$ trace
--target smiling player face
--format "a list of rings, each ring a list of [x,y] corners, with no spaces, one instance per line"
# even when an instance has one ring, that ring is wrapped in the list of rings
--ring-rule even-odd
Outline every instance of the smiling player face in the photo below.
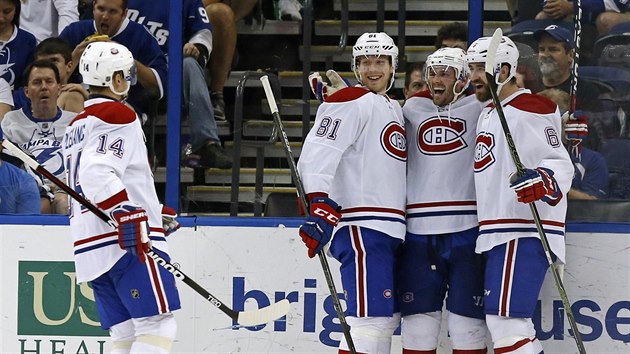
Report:
[[[361,81],[368,89],[378,93],[385,93],[388,87],[391,76],[394,72],[393,66],[391,64],[389,56],[377,56],[372,55],[368,56],[364,56],[357,58],[358,63],[357,67]]]

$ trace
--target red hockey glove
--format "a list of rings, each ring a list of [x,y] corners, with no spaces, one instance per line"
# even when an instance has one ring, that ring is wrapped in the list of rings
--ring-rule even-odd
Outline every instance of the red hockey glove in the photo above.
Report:
[[[138,257],[140,261],[145,262],[145,255],[150,249],[148,233],[149,227],[147,214],[145,210],[137,206],[123,203],[116,206],[110,213],[112,217],[118,224],[118,242],[120,247],[133,255]]]
[[[313,93],[320,103],[324,102],[327,98],[343,88],[350,86],[349,81],[341,77],[338,73],[333,70],[329,70],[325,73],[331,84],[324,82],[322,78],[318,72],[311,73],[309,76],[309,80],[311,88]]]
[[[163,228],[166,236],[168,236],[176,231],[180,228],[180,224],[176,219],[178,215],[175,210],[165,205],[161,205],[161,212]]]
[[[566,114],[563,116],[564,130],[565,134],[570,146],[570,153],[577,158],[581,160],[582,142],[588,135],[588,119],[582,110],[578,110],[570,115]]]
[[[340,211],[341,208],[331,199],[323,197],[317,197],[312,200],[310,208],[311,215],[306,218],[306,222],[299,228],[299,234],[308,249],[308,256],[312,258],[323,249],[324,246],[329,242],[332,237],[334,228],[338,223],[341,216]]]
[[[512,175],[510,179],[510,187],[516,191],[518,201],[524,203],[530,203],[540,199],[552,206],[556,205],[562,198],[562,193],[559,188],[554,177],[553,178],[554,172],[549,169],[540,167],[535,169],[526,169],[524,174],[519,177],[515,174]]]

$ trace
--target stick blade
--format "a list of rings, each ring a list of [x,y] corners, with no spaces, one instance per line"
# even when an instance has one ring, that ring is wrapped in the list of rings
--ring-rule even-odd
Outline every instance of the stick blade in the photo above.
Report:
[[[498,47],[501,42],[503,35],[502,28],[497,28],[493,34],[493,35],[488,46],[487,53],[487,57],[485,65],[485,69],[486,73],[492,75],[494,78],[495,73],[496,52]]]
[[[286,299],[284,299],[261,309],[239,312],[236,322],[242,326],[249,327],[266,324],[284,316],[290,311],[290,302]]]

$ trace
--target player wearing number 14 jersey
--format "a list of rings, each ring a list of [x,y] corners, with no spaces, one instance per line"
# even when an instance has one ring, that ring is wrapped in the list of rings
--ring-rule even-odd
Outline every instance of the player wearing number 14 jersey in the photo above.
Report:
[[[74,199],[71,205],[70,225],[73,237],[77,282],[91,281],[102,328],[110,330],[113,353],[168,353],[175,337],[176,323],[171,311],[181,308],[173,275],[146,255],[150,242],[153,250],[169,260],[167,244],[162,223],[161,209],[155,189],[140,121],[134,111],[120,101],[126,97],[133,77],[134,58],[126,47],[113,42],[93,42],[88,45],[81,58],[79,67],[85,84],[89,85],[90,97],[85,103],[85,109],[67,127],[63,142],[68,184],[110,216],[118,225],[114,228],[86,210]]]
[[[318,110],[314,126],[305,139],[298,166],[307,193],[311,203],[311,214],[300,229],[300,235],[309,249],[309,256],[314,257],[331,238],[335,227],[330,249],[331,253],[341,264],[341,276],[347,304],[347,320],[357,353],[389,353],[393,331],[398,327],[399,318],[395,312],[394,268],[396,251],[405,236],[405,221],[404,217],[407,151],[401,106],[385,94],[393,83],[398,51],[392,39],[384,33],[364,33],[353,48],[352,68],[363,87],[348,87],[330,95]],[[342,337],[338,353],[348,353],[348,345]]]

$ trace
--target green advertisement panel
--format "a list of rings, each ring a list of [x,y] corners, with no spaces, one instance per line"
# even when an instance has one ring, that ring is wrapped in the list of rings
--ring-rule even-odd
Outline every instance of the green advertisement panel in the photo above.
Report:
[[[107,336],[108,332],[101,329],[95,304],[93,290],[87,283],[77,285],[74,264],[70,261],[19,261],[18,310],[18,335],[45,335],[68,336]]]

